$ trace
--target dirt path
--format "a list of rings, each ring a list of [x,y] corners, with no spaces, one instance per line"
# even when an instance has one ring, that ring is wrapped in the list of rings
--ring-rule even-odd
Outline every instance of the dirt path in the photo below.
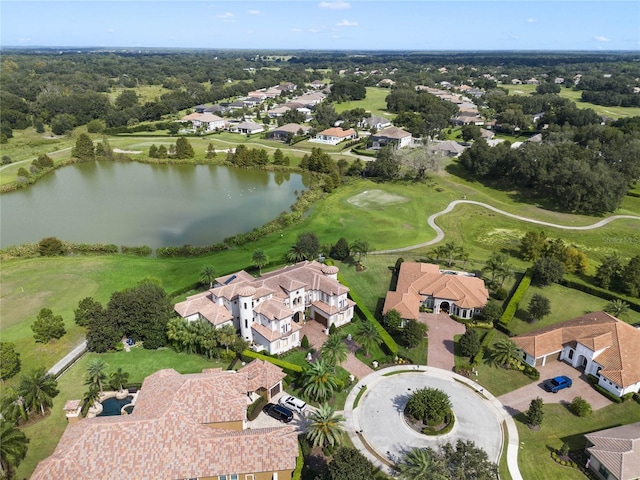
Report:
[[[0,166],[0,171],[8,167],[21,164],[27,162],[31,162],[37,158],[38,157],[32,157],[27,159],[11,163],[6,165]],[[47,155],[55,155],[72,149],[74,147],[69,147],[47,153]]]
[[[505,216],[529,223],[561,229],[568,230],[579,230],[581,231],[595,229],[606,225],[614,220],[623,219],[631,219],[640,220],[640,216],[626,215],[616,215],[608,217],[591,225],[583,226],[566,226],[529,218],[507,212],[482,202],[467,200],[454,200],[445,209],[432,215],[427,219],[428,223],[436,232],[436,237],[430,241],[405,247],[395,249],[379,250],[370,252],[371,255],[402,252],[432,245],[437,243],[444,239],[445,235],[441,228],[434,222],[437,218],[452,211],[458,204],[470,204],[480,206]]]

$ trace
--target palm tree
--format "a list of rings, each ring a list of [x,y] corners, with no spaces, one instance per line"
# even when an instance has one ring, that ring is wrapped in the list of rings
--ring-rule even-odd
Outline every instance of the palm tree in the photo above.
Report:
[[[22,376],[17,392],[24,399],[24,403],[28,411],[39,409],[44,416],[46,407],[52,407],[53,399],[59,392],[57,388],[57,382],[55,378],[46,372],[44,367],[40,367]]]
[[[440,257],[446,255],[445,247],[443,246],[439,246],[433,250],[433,252],[436,256],[436,263],[438,263],[440,259]]]
[[[184,319],[177,317],[170,319],[167,325],[167,337],[174,349],[179,352],[183,350],[184,337],[186,330],[186,322]]]
[[[217,354],[218,350],[217,330],[213,325],[207,322],[203,329],[202,333],[199,339],[200,350],[204,353],[207,358],[211,359]]]
[[[337,387],[337,380],[332,374],[332,366],[322,359],[320,359],[313,363],[303,372],[302,377],[303,388],[304,394],[318,401],[323,401],[329,398]]]
[[[494,363],[498,365],[504,366],[508,366],[511,359],[516,358],[519,351],[519,348],[514,342],[507,338],[504,338],[493,344],[491,355],[491,358]]]
[[[235,328],[231,325],[227,324],[217,330],[216,335],[217,333],[217,339],[218,343],[225,346],[227,354],[229,350],[229,346],[233,344],[237,338],[237,334]]]
[[[82,416],[85,418],[90,408],[92,408],[99,401],[101,397],[101,393],[97,385],[89,385],[89,389],[85,393],[83,397],[81,411]]]
[[[329,336],[320,349],[321,357],[331,365],[339,365],[346,361],[348,354],[348,349],[342,338],[339,334],[335,333]]]
[[[623,315],[627,313],[629,309],[629,304],[623,300],[619,299],[614,299],[607,304],[603,310],[608,313],[615,317],[619,318]]]
[[[261,276],[261,268],[266,265],[269,261],[268,257],[262,249],[256,249],[253,253],[252,258],[253,264],[259,268],[259,273]]]
[[[110,377],[109,386],[115,390],[119,391],[123,390],[128,381],[129,377],[129,372],[122,372],[122,368],[118,368],[117,371],[111,373]]]
[[[450,268],[453,264],[455,259],[462,255],[464,251],[462,247],[457,246],[454,242],[449,242],[444,245],[443,249],[445,254],[447,258],[447,264]]]
[[[23,432],[19,430],[16,424],[0,417],[0,478],[11,478],[13,473],[20,463],[25,458],[28,448],[29,440]]]
[[[380,333],[372,322],[365,320],[359,323],[360,324],[355,334],[357,340],[364,350],[366,356],[368,356],[370,350],[381,343],[382,339]]]
[[[200,323],[199,321],[187,323],[184,334],[182,340],[182,344],[186,352],[187,353],[191,354],[196,352],[199,342],[199,331],[197,324]]]
[[[302,246],[297,245],[293,245],[287,253],[286,256],[287,261],[294,263],[303,261],[307,259],[307,255]]]
[[[200,273],[200,281],[204,284],[209,284],[209,288],[213,288],[213,281],[215,278],[215,268],[211,265],[205,265],[202,269]]]
[[[101,393],[103,390],[103,383],[107,378],[105,371],[107,365],[105,361],[100,358],[94,358],[87,364],[86,378],[85,385],[96,385]]]
[[[324,446],[328,444],[332,447],[340,444],[344,433],[343,424],[345,420],[344,416],[340,414],[336,414],[334,409],[325,402],[315,411],[310,415],[310,422],[306,428],[307,438],[311,441],[313,446]]]
[[[437,455],[431,448],[414,448],[405,453],[399,466],[399,478],[402,480],[446,480],[449,478],[445,473],[445,469]]]
[[[510,268],[508,264],[508,257],[501,253],[494,253],[486,262],[485,267],[481,270],[484,272],[489,272],[491,275],[491,283],[493,283],[496,278],[500,278],[504,275],[502,282],[504,282],[504,279],[511,275]]]
[[[0,416],[8,420],[17,424],[19,420],[27,421],[28,415],[25,405],[24,399],[13,387],[7,387],[5,393],[1,398],[0,407]]]

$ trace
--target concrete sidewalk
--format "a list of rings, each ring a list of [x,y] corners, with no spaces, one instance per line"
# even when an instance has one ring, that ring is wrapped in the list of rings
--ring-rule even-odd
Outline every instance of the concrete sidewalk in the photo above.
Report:
[[[62,374],[65,370],[86,353],[87,349],[87,344],[86,340],[85,340],[66,355],[51,368],[47,373],[57,377]]]

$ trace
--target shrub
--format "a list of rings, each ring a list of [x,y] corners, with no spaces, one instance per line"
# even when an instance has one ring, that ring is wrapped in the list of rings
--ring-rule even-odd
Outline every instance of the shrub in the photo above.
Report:
[[[533,273],[532,269],[528,269],[518,285],[507,305],[500,319],[500,324],[506,328],[516,313],[520,302],[524,296],[530,285]]]
[[[531,367],[530,365],[525,364],[524,369],[524,373],[525,375],[533,380],[538,380],[540,377],[540,373],[535,367]]]
[[[472,365],[478,365],[482,360],[487,347],[492,344],[495,334],[496,330],[490,330],[485,336],[482,341],[480,349],[477,354],[473,357]]]
[[[309,341],[307,336],[305,335],[304,335],[301,340],[301,348],[306,349],[310,348],[309,347]]]
[[[57,256],[62,255],[65,253],[62,241],[61,241],[55,237],[49,237],[42,239],[39,243],[39,252],[41,256]]]
[[[302,373],[303,369],[300,365],[295,364],[263,354],[251,351],[252,350],[244,350],[242,353],[243,360],[247,361],[247,359],[262,359],[282,368],[286,373]]]
[[[504,288],[500,287],[495,291],[494,296],[497,300],[505,300],[508,296],[508,291]]]
[[[584,417],[589,416],[592,412],[592,408],[590,404],[585,400],[579,396],[574,398],[569,407],[570,411],[576,415],[580,417]]]
[[[259,414],[268,402],[265,398],[261,396],[248,406],[247,413],[247,419],[250,421],[255,420]]]

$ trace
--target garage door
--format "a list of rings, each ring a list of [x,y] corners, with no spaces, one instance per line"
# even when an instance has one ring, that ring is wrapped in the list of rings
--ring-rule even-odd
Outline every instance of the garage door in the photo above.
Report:
[[[281,383],[279,383],[270,389],[270,398],[272,398],[279,393],[280,393],[281,387]]]
[[[322,315],[318,312],[316,311],[314,316],[315,320],[322,324],[323,326],[328,327],[328,318]]]

